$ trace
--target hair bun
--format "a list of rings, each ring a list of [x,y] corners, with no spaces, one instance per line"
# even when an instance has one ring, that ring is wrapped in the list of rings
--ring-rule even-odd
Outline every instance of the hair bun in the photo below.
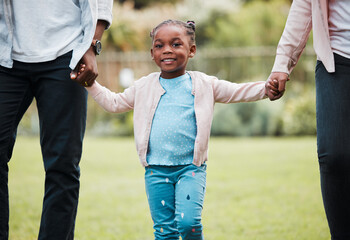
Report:
[[[195,22],[191,20],[190,20],[186,22],[193,30],[194,32],[195,30]]]

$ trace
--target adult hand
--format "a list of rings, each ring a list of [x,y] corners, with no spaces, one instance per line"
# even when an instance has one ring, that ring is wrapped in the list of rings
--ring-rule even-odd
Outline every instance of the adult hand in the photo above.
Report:
[[[267,94],[270,100],[273,101],[278,99],[282,97],[285,91],[286,82],[289,80],[289,75],[283,72],[272,72],[269,77],[269,80],[276,84],[272,85],[267,85]],[[275,91],[277,90],[273,87],[277,87],[278,92]],[[274,94],[270,92],[275,92],[275,94]]]
[[[91,45],[90,47],[77,65],[77,67],[72,71],[70,75],[72,80],[76,81],[80,84],[85,87],[87,87],[91,86],[94,82],[98,75],[98,71],[96,59],[95,51]],[[103,34],[109,23],[103,20],[98,20],[97,23],[94,36],[93,39],[97,39],[101,40]]]
[[[93,47],[90,47],[86,53],[85,53],[80,61],[77,65],[75,69],[72,71],[70,75],[71,79],[77,82],[82,85],[82,86],[87,87],[91,86],[94,82],[98,75],[98,71],[96,57]]]

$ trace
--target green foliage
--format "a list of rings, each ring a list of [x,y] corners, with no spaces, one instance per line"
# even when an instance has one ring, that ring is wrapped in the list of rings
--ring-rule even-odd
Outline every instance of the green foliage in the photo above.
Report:
[[[95,112],[89,114],[88,122],[91,123],[88,127],[88,132],[94,135],[113,136],[133,136],[133,112],[131,111],[124,113],[118,114],[114,114],[106,112],[102,112],[100,109]],[[91,102],[92,105],[97,103]],[[95,117],[95,120],[90,118]]]
[[[127,15],[121,17],[116,15],[106,39],[107,44],[115,46],[115,49],[122,51],[132,51],[149,49],[148,31],[162,20],[169,18],[163,12],[171,12],[170,18],[189,19],[195,20],[197,24],[196,33],[197,42],[200,47],[204,47],[208,46],[215,47],[250,46],[275,46],[277,43],[283,30],[290,4],[288,0],[278,0],[264,1],[256,0],[247,2],[241,6],[237,3],[237,9],[228,10],[216,9],[211,10],[198,8],[196,11],[206,11],[205,17],[199,17],[202,14],[196,13],[199,19],[193,18],[193,12],[189,11],[188,16],[181,15],[184,13],[177,13],[177,9],[176,4],[181,5],[186,4],[186,0],[172,1],[165,0],[161,1],[151,0],[134,0],[135,8],[154,9],[148,13],[155,14],[157,8],[164,8],[168,9],[167,11],[159,12],[160,16],[156,23],[152,23],[153,25],[142,24],[142,22],[150,22],[150,19],[143,19],[146,17],[153,19],[153,16],[150,17],[145,14],[136,15],[132,14],[135,18],[128,18]],[[129,8],[124,11],[131,11]],[[174,4],[166,4],[170,2]],[[124,2],[123,0],[118,2]]]
[[[241,2],[245,3],[245,4],[258,1],[265,2],[267,3],[279,1],[282,2],[289,2],[291,4],[293,0],[241,0]]]
[[[303,94],[287,101],[284,108],[282,120],[283,124],[283,133],[286,135],[316,135],[316,116],[315,97],[315,93],[314,89],[303,92]]]
[[[249,46],[266,46],[277,45],[279,39],[283,30],[288,12],[289,7],[285,2],[279,1],[274,1],[266,3],[259,1],[254,1],[243,6],[239,11],[230,13],[213,12],[206,22],[200,24],[197,36],[199,43],[214,47]]]
[[[104,33],[103,37],[103,41],[106,45],[106,47],[117,51],[122,51],[124,52],[134,50],[141,50],[144,46],[144,44],[142,40],[138,35],[135,29],[133,29],[132,24],[133,23],[129,22],[120,20],[116,21],[111,25],[109,30]]]
[[[231,104],[230,105],[220,104],[216,104],[215,113],[211,131],[212,136],[272,136],[281,134],[281,120],[279,115],[281,111],[283,103],[282,101],[270,102],[268,99],[260,102]]]

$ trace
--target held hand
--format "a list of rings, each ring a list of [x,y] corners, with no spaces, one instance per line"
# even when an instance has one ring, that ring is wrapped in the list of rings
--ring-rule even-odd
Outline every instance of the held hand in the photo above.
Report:
[[[89,49],[83,56],[76,68],[72,71],[70,75],[72,80],[76,81],[77,82],[81,85],[85,87],[87,87],[91,86],[94,82],[98,75],[98,71],[95,53],[92,47],[89,48]]]
[[[278,99],[282,97],[285,91],[286,82],[290,79],[289,78],[288,74],[281,72],[275,72],[271,73],[266,84],[266,92],[270,100],[273,101]]]
[[[266,94],[269,98],[272,102],[273,101],[275,97],[279,95],[281,93],[278,90],[278,82],[277,80],[273,80],[269,78],[266,82],[265,85],[265,90]]]

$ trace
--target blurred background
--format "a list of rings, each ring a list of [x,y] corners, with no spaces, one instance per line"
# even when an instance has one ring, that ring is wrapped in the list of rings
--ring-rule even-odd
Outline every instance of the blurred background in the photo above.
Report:
[[[159,70],[151,59],[150,52],[151,40],[148,33],[160,22],[167,19],[194,20],[196,24],[197,55],[189,61],[188,70],[197,70],[233,82],[242,82],[262,80],[266,80],[272,68],[277,45],[283,29],[292,0],[217,0],[213,1],[193,0],[117,0],[114,5],[114,22],[108,31],[103,36],[103,53],[98,57],[99,73],[98,81],[114,91],[122,91],[140,77]],[[272,102],[266,100],[254,103],[244,103],[227,105],[221,104],[216,104],[211,136],[274,136],[315,135],[316,131],[315,113],[314,68],[316,59],[310,38],[307,48],[296,68],[293,72],[284,97],[278,101]],[[108,114],[89,97],[87,134],[102,136],[133,136],[132,112],[121,114]],[[22,120],[19,130],[19,135],[38,135],[39,128],[35,103],[34,101],[31,107]]]

